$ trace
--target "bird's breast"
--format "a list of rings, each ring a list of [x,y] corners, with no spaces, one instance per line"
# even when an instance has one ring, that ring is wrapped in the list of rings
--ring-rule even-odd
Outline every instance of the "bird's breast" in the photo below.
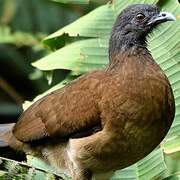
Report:
[[[142,158],[152,151],[162,140],[165,136],[173,120],[174,112],[173,105],[174,107],[173,95],[168,81],[162,71],[158,69],[157,71],[151,68],[146,67],[146,69],[140,73],[136,71],[134,73],[131,71],[118,74],[118,73],[114,75],[105,89],[104,94],[99,104],[101,112],[102,123],[104,127],[104,131],[112,137],[112,139],[108,141],[112,143],[106,143],[103,147],[104,154],[107,156],[108,151],[114,154],[114,162],[120,162],[119,165],[121,164],[126,166],[131,164]]]
[[[128,166],[143,158],[155,148],[162,140],[166,134],[173,120],[174,114],[174,100],[171,88],[169,82],[159,66],[152,61],[147,62],[143,59],[142,61],[130,58],[130,59],[127,58],[125,62],[105,72],[103,77],[96,85],[92,92],[95,92],[99,100],[95,102],[99,113],[102,130],[87,137],[76,139],[71,139],[69,143],[69,153],[74,162],[78,163],[82,166],[92,170],[92,172],[105,171],[123,168]]]

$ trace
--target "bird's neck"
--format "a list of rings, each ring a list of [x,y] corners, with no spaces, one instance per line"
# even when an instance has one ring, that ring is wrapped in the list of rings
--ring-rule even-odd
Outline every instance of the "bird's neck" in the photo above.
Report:
[[[127,52],[131,52],[135,51],[139,49],[143,49],[148,51],[146,47],[147,47],[146,40],[146,36],[142,35],[138,35],[137,33],[132,33],[119,32],[115,33],[112,33],[111,38],[110,36],[109,47],[109,59],[110,63],[112,63],[114,55],[121,53]]]

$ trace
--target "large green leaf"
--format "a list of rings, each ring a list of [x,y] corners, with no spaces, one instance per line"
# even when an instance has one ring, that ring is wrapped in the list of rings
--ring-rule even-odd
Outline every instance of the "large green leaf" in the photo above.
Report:
[[[105,39],[93,39],[78,41],[62,48],[51,54],[34,63],[33,62],[33,66],[37,67],[42,70],[65,69],[72,70],[80,73],[95,69],[100,68],[106,64],[107,64],[108,57],[107,59],[108,52],[107,47],[107,38]]]
[[[54,47],[53,41],[56,41],[57,37],[60,43],[64,38],[63,34],[68,34],[68,36],[73,37],[81,36],[82,37],[101,37],[109,35],[113,24],[115,19],[114,16],[114,12],[111,4],[107,4],[102,6],[101,6],[96,9],[92,11],[86,15],[77,20],[54,33],[43,40],[44,44],[50,46],[52,49],[51,45],[53,44],[53,49]]]
[[[164,162],[164,158],[163,153],[161,149],[156,149],[158,150],[155,150],[143,159],[141,160],[137,163],[129,167],[122,170],[117,171],[111,179],[114,180],[133,180],[137,179],[141,180],[148,179],[148,180],[158,176],[165,170],[166,170],[166,166]]]
[[[108,0],[50,0],[53,1],[66,4],[89,4],[90,1],[98,2],[103,3],[107,1]]]
[[[119,14],[123,9],[127,7],[128,4],[135,4],[139,3],[144,4],[142,3],[151,4],[155,4],[159,1],[157,0],[128,0],[128,2],[126,1],[118,0],[114,0],[114,7],[116,14]]]
[[[150,45],[150,49],[151,49],[153,55],[157,61],[168,77],[172,86],[175,98],[176,108],[176,115],[174,121],[170,130],[167,136],[166,137],[165,141],[162,142],[164,149],[165,147],[165,152],[170,152],[172,153],[180,150],[180,143],[178,143],[177,136],[180,136],[180,77],[180,63],[179,65],[180,57],[180,48],[179,43],[180,45],[180,39],[177,37],[180,37],[180,33],[179,29],[180,25],[180,21],[178,19],[175,23],[171,23],[162,25],[158,32],[155,32],[155,36],[154,36]],[[180,15],[180,7],[176,4],[171,1],[168,1],[163,7],[164,9],[168,9],[168,11],[172,12],[176,15]]]
[[[170,139],[166,138],[164,143],[162,143],[162,149],[163,149],[165,153],[169,154],[177,152],[180,152],[180,136],[178,133],[178,135],[173,137]]]
[[[51,0],[53,1],[67,4],[69,3],[72,4],[88,4],[90,0]]]

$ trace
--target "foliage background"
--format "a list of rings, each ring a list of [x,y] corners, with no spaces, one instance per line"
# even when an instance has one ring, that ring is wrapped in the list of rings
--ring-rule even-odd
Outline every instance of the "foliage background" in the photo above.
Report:
[[[170,131],[164,141],[160,144],[158,148],[145,158],[132,166],[116,172],[112,179],[179,179],[180,177],[180,63],[180,8],[177,0],[114,0],[112,1],[104,0],[33,0],[29,1],[17,0],[0,0],[0,89],[0,123],[16,122],[18,117],[22,111],[21,105],[25,100],[29,100],[24,105],[25,109],[34,101],[41,97],[45,94],[64,85],[78,76],[88,71],[99,68],[105,67],[108,62],[108,40],[114,20],[120,11],[129,4],[136,3],[157,3],[160,7],[173,13],[178,18],[176,22],[163,24],[152,36],[149,40],[150,43],[149,48],[155,58],[167,75],[171,83],[173,89],[176,102],[176,117]],[[48,166],[35,157],[28,156],[26,164],[20,163],[3,158],[1,158],[0,165],[0,178],[21,179],[55,179],[55,177],[61,177],[68,179],[66,175]],[[4,157],[9,157],[16,160],[25,160],[25,156],[7,153],[6,149],[0,149],[0,155]]]

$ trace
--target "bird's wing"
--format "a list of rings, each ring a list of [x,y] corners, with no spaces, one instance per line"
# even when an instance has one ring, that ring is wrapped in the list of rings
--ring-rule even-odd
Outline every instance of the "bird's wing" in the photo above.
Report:
[[[89,74],[82,77],[63,88],[53,92],[35,103],[28,109],[23,113],[19,120],[16,124],[13,130],[13,133],[17,139],[26,142],[41,139],[45,137],[51,137],[68,138],[79,133],[79,136],[83,131],[88,133],[94,128],[100,125],[100,121],[99,112],[97,105],[98,97],[96,90],[101,84],[100,82],[103,77],[103,72],[99,71],[94,72]]]

